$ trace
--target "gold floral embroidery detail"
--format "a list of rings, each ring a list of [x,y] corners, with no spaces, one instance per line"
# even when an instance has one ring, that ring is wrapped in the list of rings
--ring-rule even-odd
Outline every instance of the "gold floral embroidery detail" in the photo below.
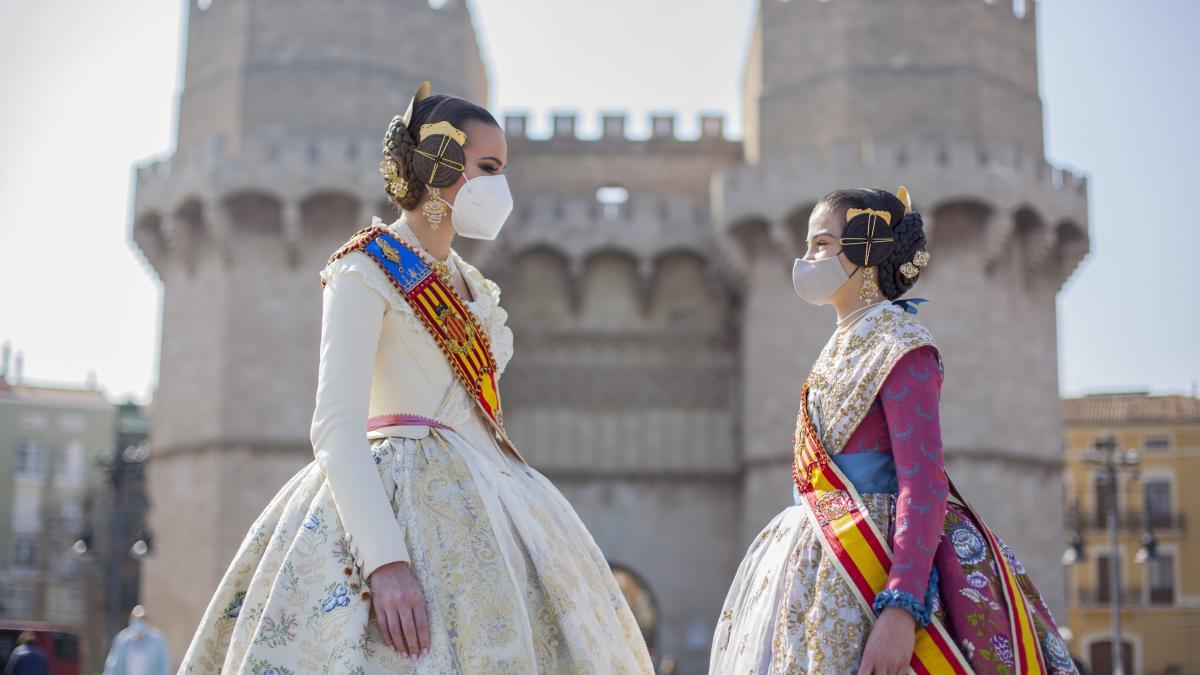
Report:
[[[869,311],[846,332],[832,336],[815,363],[809,376],[809,415],[829,455],[840,453],[847,440],[865,416],[894,365],[907,353],[922,346],[935,346],[933,339],[926,328],[913,317],[891,303],[886,302]],[[799,418],[796,433],[798,443],[804,441]]]
[[[760,564],[769,560],[780,561],[770,575],[782,575],[771,591],[760,593],[760,575],[736,578],[721,615],[717,647],[710,664],[710,673],[852,673],[857,671],[859,660],[873,621],[836,569],[835,561],[825,556],[819,533],[798,509],[786,509],[771,525],[771,531],[790,529],[792,535],[782,540],[772,537],[766,546],[753,545],[747,557]],[[894,494],[870,494],[864,496],[866,510],[874,521],[887,530],[894,519]],[[769,635],[762,635],[764,624],[775,628]],[[735,644],[737,649],[722,649]]]

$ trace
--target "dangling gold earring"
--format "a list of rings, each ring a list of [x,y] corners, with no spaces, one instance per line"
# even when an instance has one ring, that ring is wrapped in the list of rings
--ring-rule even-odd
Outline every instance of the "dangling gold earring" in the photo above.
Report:
[[[436,231],[440,225],[447,212],[446,204],[441,196],[440,189],[432,186],[429,189],[429,196],[422,206],[422,213],[430,223],[431,229]]]
[[[862,284],[859,293],[861,299],[865,302],[871,302],[880,299],[880,290],[876,281],[876,267],[862,267]]]

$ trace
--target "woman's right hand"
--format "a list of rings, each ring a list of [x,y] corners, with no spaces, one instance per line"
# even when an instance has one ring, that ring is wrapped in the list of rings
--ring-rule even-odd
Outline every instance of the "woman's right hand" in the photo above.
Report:
[[[369,576],[368,583],[372,592],[377,624],[384,639],[392,648],[411,658],[415,658],[428,652],[430,642],[425,602],[420,587],[407,562],[399,561],[380,566]]]

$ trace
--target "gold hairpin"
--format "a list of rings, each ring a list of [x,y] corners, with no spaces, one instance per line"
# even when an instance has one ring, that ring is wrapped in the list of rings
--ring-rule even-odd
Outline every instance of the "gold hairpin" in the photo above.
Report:
[[[896,193],[897,198],[901,201],[904,206],[904,214],[906,215],[911,212],[912,208],[910,195],[906,187],[900,186]]]
[[[431,86],[429,81],[423,81],[418,87],[413,96],[402,118],[406,127],[410,125],[412,121],[414,109],[416,104],[422,101],[430,96]]]
[[[881,219],[890,226],[891,224],[891,214],[887,211],[871,209],[860,209],[852,208],[847,210],[846,217],[847,222],[849,222],[859,215],[869,215],[877,217]]]
[[[466,134],[454,126],[449,122],[444,120],[439,122],[430,124],[423,124],[420,128],[419,140],[422,142],[432,135],[443,135],[452,138],[461,146],[465,146],[467,138]]]
[[[448,136],[442,139],[436,153],[429,153],[418,148],[413,151],[417,154],[428,159],[432,162],[429,179],[426,182],[431,185],[435,182],[437,173],[439,168],[444,166],[449,170],[461,173],[465,171],[465,165],[459,162],[445,157],[445,153],[451,140]]]

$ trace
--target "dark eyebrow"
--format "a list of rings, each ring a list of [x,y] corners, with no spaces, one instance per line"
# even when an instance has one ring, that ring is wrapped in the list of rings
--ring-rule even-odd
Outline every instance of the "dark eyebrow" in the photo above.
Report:
[[[492,156],[487,156],[485,157],[480,157],[479,161],[487,160],[491,160],[495,162],[502,168],[506,165],[499,158]]]

